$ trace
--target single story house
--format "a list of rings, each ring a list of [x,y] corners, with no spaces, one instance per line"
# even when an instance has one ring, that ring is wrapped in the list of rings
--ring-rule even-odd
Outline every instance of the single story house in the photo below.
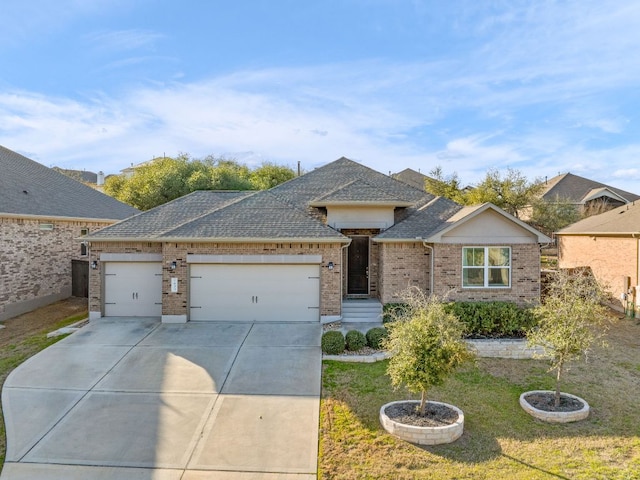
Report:
[[[71,296],[87,296],[88,278],[88,244],[79,242],[77,238],[140,212],[135,209],[49,168],[4,147],[0,146],[0,321]]]
[[[523,303],[540,299],[540,245],[551,239],[491,204],[465,207],[410,186],[346,158],[341,158],[264,192],[198,191],[88,235],[92,268],[90,276],[90,318],[105,316],[161,316],[164,322],[223,320],[269,321],[276,320],[333,321],[342,318],[344,299],[378,299],[381,303],[398,302],[400,293],[411,285],[456,300],[503,300]]]
[[[636,306],[639,300],[640,280],[640,202],[634,202],[600,214],[586,218],[567,227],[556,233],[558,241],[558,262],[560,268],[570,268],[586,266],[590,267],[595,277],[612,294],[618,307],[626,308],[628,302],[633,302]]]
[[[639,195],[570,173],[565,173],[544,181],[544,187],[540,194],[540,199],[551,203],[559,201],[564,201],[573,204],[581,213],[586,214],[598,213],[630,203],[640,199]]]

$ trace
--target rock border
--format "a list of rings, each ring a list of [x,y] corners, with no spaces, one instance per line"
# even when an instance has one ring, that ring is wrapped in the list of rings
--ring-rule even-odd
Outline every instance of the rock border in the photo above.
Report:
[[[527,359],[535,358],[544,355],[544,349],[541,347],[528,347],[526,339],[467,339],[466,341],[475,352],[478,357],[489,358]]]
[[[381,407],[379,416],[381,424],[387,432],[401,439],[415,444],[424,445],[435,445],[451,443],[458,439],[463,434],[464,424],[464,414],[460,409],[454,406],[443,402],[429,401],[427,403],[442,405],[452,409],[458,413],[458,420],[451,425],[431,427],[423,427],[404,424],[395,421],[388,417],[385,412],[386,408],[392,405],[400,403],[412,403],[419,404],[420,402],[416,400],[393,401],[386,404]]]
[[[566,423],[578,421],[586,419],[589,416],[590,408],[587,402],[583,399],[574,395],[562,392],[561,395],[576,399],[583,403],[583,408],[575,411],[547,411],[538,409],[529,404],[525,397],[530,394],[543,393],[555,394],[555,392],[550,390],[535,390],[525,392],[520,395],[519,403],[525,411],[535,418],[550,423]]]

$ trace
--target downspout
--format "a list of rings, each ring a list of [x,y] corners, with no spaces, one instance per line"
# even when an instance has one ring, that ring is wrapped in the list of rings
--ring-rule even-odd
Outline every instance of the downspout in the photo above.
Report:
[[[428,245],[424,239],[422,239],[423,246],[431,250],[430,259],[430,296],[434,296],[434,249],[432,246]]]
[[[340,283],[340,299],[341,303],[340,316],[342,319],[342,302],[344,297],[343,293],[344,287],[343,289],[344,283],[344,276],[346,272],[345,263],[346,256],[345,251],[351,244],[351,239],[349,239],[349,243],[346,244],[341,247],[341,263],[342,263]]]

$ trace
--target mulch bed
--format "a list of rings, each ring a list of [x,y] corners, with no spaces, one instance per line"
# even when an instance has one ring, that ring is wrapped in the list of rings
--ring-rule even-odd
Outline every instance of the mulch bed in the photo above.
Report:
[[[584,407],[584,403],[572,397],[561,394],[559,407],[555,407],[554,402],[555,393],[532,393],[524,397],[527,402],[533,407],[539,410],[550,412],[566,412],[579,411]]]
[[[427,402],[425,416],[419,415],[419,404],[406,402],[408,403],[396,403],[385,408],[385,413],[390,419],[403,424],[422,427],[434,427],[447,426],[455,423],[458,419],[458,414],[455,410],[443,405]]]

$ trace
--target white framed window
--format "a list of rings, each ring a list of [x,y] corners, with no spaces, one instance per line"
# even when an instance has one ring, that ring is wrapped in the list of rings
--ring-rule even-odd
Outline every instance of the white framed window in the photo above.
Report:
[[[462,252],[462,286],[466,288],[509,288],[511,283],[511,248],[503,246],[474,246],[472,247],[463,247]]]

